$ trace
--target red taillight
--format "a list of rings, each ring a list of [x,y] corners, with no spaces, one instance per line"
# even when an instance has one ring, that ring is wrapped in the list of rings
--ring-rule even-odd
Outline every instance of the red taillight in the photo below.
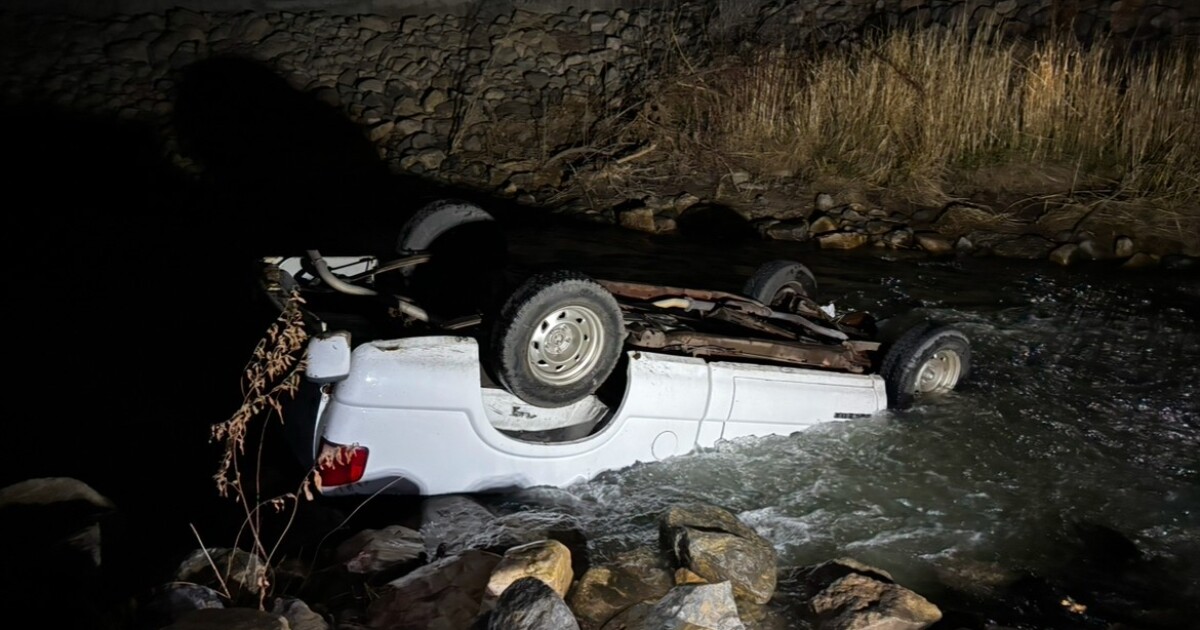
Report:
[[[321,478],[321,486],[332,486],[343,485],[359,481],[364,475],[369,452],[367,448],[355,445],[349,446],[341,445],[322,440],[321,452],[318,457],[318,473]]]

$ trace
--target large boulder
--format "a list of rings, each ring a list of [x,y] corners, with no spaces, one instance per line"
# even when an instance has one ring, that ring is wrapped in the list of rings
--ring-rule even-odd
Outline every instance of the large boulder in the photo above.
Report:
[[[513,547],[542,540],[558,540],[572,551],[572,569],[575,574],[582,574],[587,568],[586,539],[577,518],[561,511],[528,510],[497,516],[475,501],[463,496],[446,496],[427,500],[422,515],[421,533],[430,557],[437,557],[467,549],[479,549],[501,554]]]
[[[493,571],[488,583],[485,595],[485,602],[495,601],[511,584],[525,577],[532,577],[543,582],[552,589],[560,598],[565,596],[572,582],[571,554],[567,547],[558,541],[544,540],[514,547],[508,550]]]
[[[771,599],[776,585],[776,552],[770,543],[727,511],[708,505],[671,506],[660,518],[660,541],[679,564],[711,583],[729,581],[736,596],[758,603],[765,603]]]
[[[163,586],[155,590],[146,603],[139,610],[141,624],[147,627],[159,628],[172,623],[191,611],[210,608],[225,608],[224,601],[218,592],[208,587],[196,584],[174,582]]]
[[[276,598],[271,612],[284,618],[287,622],[289,630],[329,630],[330,625],[326,619],[314,611],[302,600],[291,598]]]
[[[567,600],[584,630],[591,630],[599,628],[622,611],[640,602],[655,602],[668,593],[673,586],[672,575],[668,565],[661,556],[647,549],[637,549],[617,555],[611,562],[591,568],[583,574],[573,587]]]
[[[419,532],[399,525],[392,525],[379,530],[368,529],[360,532],[339,545],[335,553],[338,562],[346,567],[349,572],[361,574],[377,573],[398,566],[416,562],[426,550],[424,540]]]
[[[423,503],[420,532],[430,556],[438,555],[438,549],[445,553],[456,553],[466,548],[470,539],[485,529],[497,517],[482,505],[468,497],[456,495],[447,495],[428,499]]]
[[[127,555],[121,554],[121,516],[111,501],[83,482],[73,478],[55,477],[26,480],[0,489],[0,603],[11,609],[52,610],[58,623],[70,626],[85,627],[95,625],[100,619],[111,616],[127,602],[117,590]]]
[[[743,630],[745,627],[738,615],[733,590],[728,581],[714,584],[690,585],[676,587],[650,609],[641,622],[640,628],[660,630]]]
[[[543,581],[534,577],[523,577],[511,583],[503,592],[489,620],[488,630],[579,630],[579,626],[573,614],[561,597]]]
[[[809,607],[816,620],[816,627],[821,630],[922,630],[941,619],[941,611],[922,596],[895,583],[888,572],[848,558],[842,558],[802,570],[800,576],[804,591],[810,596]]]
[[[483,595],[492,571],[501,559],[498,555],[476,550],[468,550],[457,555],[443,558],[390,582],[368,608],[367,615],[370,626],[395,630],[455,630],[469,627],[478,615]]]

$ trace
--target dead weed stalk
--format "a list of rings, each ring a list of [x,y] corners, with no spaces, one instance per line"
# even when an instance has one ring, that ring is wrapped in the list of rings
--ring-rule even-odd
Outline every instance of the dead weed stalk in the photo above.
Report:
[[[296,394],[299,389],[305,366],[303,354],[309,335],[305,328],[302,306],[305,301],[294,292],[279,315],[256,345],[242,373],[242,403],[228,419],[213,426],[211,437],[223,447],[217,471],[213,477],[218,493],[223,497],[232,497],[242,508],[244,519],[234,541],[234,548],[240,548],[244,536],[249,538],[249,552],[259,561],[253,565],[254,592],[258,594],[260,607],[265,607],[265,602],[272,589],[270,571],[281,544],[290,529],[301,501],[310,501],[314,498],[313,489],[319,490],[321,481],[318,471],[324,467],[345,463],[353,453],[355,445],[323,452],[299,483],[295,491],[263,499],[262,492],[263,444],[271,418],[284,422],[284,401]],[[270,542],[263,529],[263,509],[279,513],[289,510],[284,527]],[[227,599],[237,596],[230,588],[234,554],[229,554],[228,566],[217,567],[205,547],[205,552]],[[258,435],[253,463],[248,467],[245,461],[247,439],[256,422]]]

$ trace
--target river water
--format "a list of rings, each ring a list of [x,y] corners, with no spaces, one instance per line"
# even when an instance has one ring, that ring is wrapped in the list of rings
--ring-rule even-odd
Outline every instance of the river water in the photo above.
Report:
[[[847,554],[890,571],[899,582],[941,603],[1017,625],[1101,627],[1116,619],[1135,627],[1200,627],[1200,617],[1187,616],[1200,596],[1200,284],[1195,276],[1119,272],[1101,268],[1056,269],[1042,263],[975,258],[934,261],[922,257],[889,260],[881,253],[833,255],[782,243],[659,238],[592,228],[561,228],[555,231],[517,229],[510,238],[520,266],[535,269],[566,265],[598,276],[736,290],[760,262],[787,257],[809,264],[821,284],[820,301],[887,314],[917,310],[933,318],[960,322],[973,341],[974,365],[968,381],[953,396],[909,410],[823,426],[795,435],[737,440],[700,453],[611,472],[561,492],[537,492],[501,498],[499,508],[568,516],[578,522],[597,558],[656,541],[655,515],[671,503],[698,500],[729,508],[776,545],[784,578],[775,611],[791,625],[802,627],[787,570]],[[1054,610],[1066,596],[1090,607],[1083,615]]]

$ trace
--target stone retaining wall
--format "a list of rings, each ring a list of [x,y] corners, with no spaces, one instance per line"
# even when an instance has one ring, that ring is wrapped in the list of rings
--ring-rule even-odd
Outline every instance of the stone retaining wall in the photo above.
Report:
[[[947,23],[967,14],[977,21],[993,15],[1009,20],[1009,29],[1023,34],[1069,22],[1080,34],[1114,33],[1133,37],[1194,36],[1198,31],[1200,4],[1182,0],[800,0],[783,4],[718,0],[690,3],[643,3],[632,0],[610,0],[605,6],[628,5],[608,10],[565,9],[559,0],[484,2],[393,0],[369,4],[410,16],[344,14],[367,4],[333,2],[331,11],[198,12],[183,8],[132,15],[111,13],[105,16],[0,13],[0,99],[135,120],[160,128],[170,155],[186,168],[195,167],[179,155],[171,123],[181,69],[208,57],[233,56],[257,61],[296,90],[331,106],[360,126],[392,168],[510,194],[556,186],[561,151],[589,144],[608,119],[629,114],[658,63],[672,54],[701,60],[710,43],[735,34],[834,41],[867,25],[906,20]],[[157,0],[91,4],[115,9],[157,7]],[[312,6],[307,0],[258,0],[263,7]],[[78,2],[39,3],[44,10],[78,8]],[[192,6],[226,6],[214,0],[200,0]]]
[[[371,15],[346,16],[322,12],[200,13],[175,8],[165,13],[102,18],[27,16],[3,20],[0,35],[0,97],[17,104],[34,102],[66,111],[119,116],[160,127],[173,153],[172,117],[182,69],[205,58],[234,56],[260,63],[295,89],[335,108],[361,127],[389,163],[413,174],[443,173],[445,177],[493,187],[522,172],[523,161],[544,161],[573,140],[585,139],[606,112],[619,111],[643,83],[651,67],[672,47],[679,49],[698,41],[699,20],[682,11],[639,10],[535,12],[517,10],[492,16],[437,14],[399,18]]]

